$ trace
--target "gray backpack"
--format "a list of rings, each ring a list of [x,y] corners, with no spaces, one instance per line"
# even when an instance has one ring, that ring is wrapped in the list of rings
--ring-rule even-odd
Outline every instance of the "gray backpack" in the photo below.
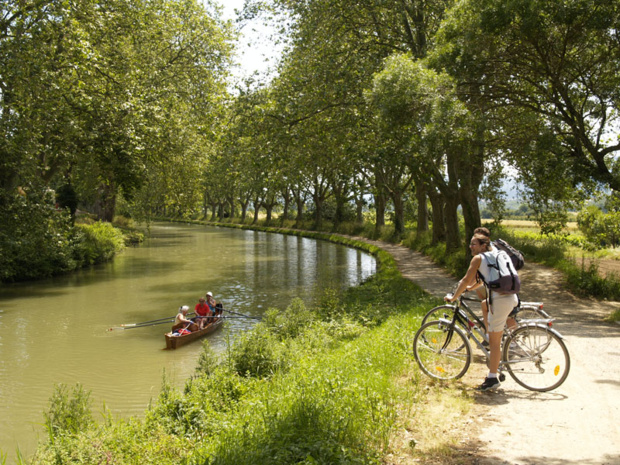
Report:
[[[488,288],[502,295],[515,294],[519,292],[520,288],[520,279],[513,263],[509,255],[503,250],[496,249],[482,254],[482,258],[488,264],[490,272],[488,283],[480,273],[480,277]]]

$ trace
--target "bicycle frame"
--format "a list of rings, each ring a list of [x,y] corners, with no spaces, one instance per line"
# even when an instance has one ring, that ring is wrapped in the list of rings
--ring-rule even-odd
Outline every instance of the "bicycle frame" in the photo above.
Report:
[[[484,344],[487,340],[484,323],[480,317],[467,305],[466,301],[481,302],[479,299],[461,295],[453,304],[455,308],[452,319],[440,318],[440,321],[452,327],[458,323],[460,327],[464,330],[468,339],[473,341],[480,351],[484,354],[487,359],[490,357],[490,351]],[[551,331],[555,333],[558,337],[562,338],[561,334],[551,328],[553,320],[552,318],[543,318],[545,319],[526,320],[526,325],[533,324],[544,325]],[[525,309],[535,309],[547,316],[547,314],[542,309],[543,304],[538,302],[522,302],[519,307]],[[505,327],[504,332],[506,336],[511,333],[511,329]],[[476,332],[480,338],[476,337]],[[501,361],[500,368],[503,364]]]

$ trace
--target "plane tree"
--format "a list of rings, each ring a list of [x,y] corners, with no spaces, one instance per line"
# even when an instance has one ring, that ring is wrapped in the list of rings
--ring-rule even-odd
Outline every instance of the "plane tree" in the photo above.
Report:
[[[531,157],[538,156],[538,168],[544,160],[547,173],[564,166],[563,175],[571,180],[573,189],[594,182],[615,190],[620,189],[620,174],[617,161],[620,150],[620,141],[617,134],[620,98],[620,42],[617,37],[620,26],[620,6],[614,0],[523,0],[507,2],[498,0],[466,0],[457,3],[451,11],[437,36],[434,58],[435,66],[445,69],[457,79],[464,99],[475,99],[488,109],[488,117],[496,120],[494,126],[504,132],[503,154],[519,168],[523,181],[528,182],[528,173],[534,163]],[[538,120],[528,137],[511,137],[524,134],[512,124],[522,125],[524,120]],[[557,178],[549,176],[546,184],[555,182]],[[554,194],[552,187],[546,186],[550,196]],[[532,184],[533,188],[540,189],[541,185]],[[510,117],[515,113],[520,114],[519,118]]]

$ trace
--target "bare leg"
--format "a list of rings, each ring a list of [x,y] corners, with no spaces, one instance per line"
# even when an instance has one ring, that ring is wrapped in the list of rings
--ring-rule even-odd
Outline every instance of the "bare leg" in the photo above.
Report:
[[[501,330],[496,332],[490,332],[489,335],[490,355],[489,364],[489,373],[498,373],[499,366],[500,362],[501,354],[500,350],[503,332]]]
[[[481,303],[484,324],[485,326],[485,331],[488,335],[488,305],[487,300],[483,300]]]

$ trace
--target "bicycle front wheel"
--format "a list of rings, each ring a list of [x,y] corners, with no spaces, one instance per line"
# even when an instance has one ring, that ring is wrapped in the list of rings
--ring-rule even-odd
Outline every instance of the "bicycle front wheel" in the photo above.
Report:
[[[471,346],[464,333],[459,327],[439,321],[429,321],[416,332],[413,345],[414,356],[422,371],[429,376],[438,379],[457,379],[463,376],[467,371],[471,362]]]
[[[527,325],[518,328],[505,340],[502,355],[502,360],[509,374],[518,384],[530,390],[543,392],[555,389],[565,381],[570,371],[570,357],[566,346],[560,337],[553,331],[542,325]]]
[[[452,320],[456,307],[452,305],[441,305],[430,310],[424,317],[420,326],[424,326],[427,322],[434,321],[441,319]]]

